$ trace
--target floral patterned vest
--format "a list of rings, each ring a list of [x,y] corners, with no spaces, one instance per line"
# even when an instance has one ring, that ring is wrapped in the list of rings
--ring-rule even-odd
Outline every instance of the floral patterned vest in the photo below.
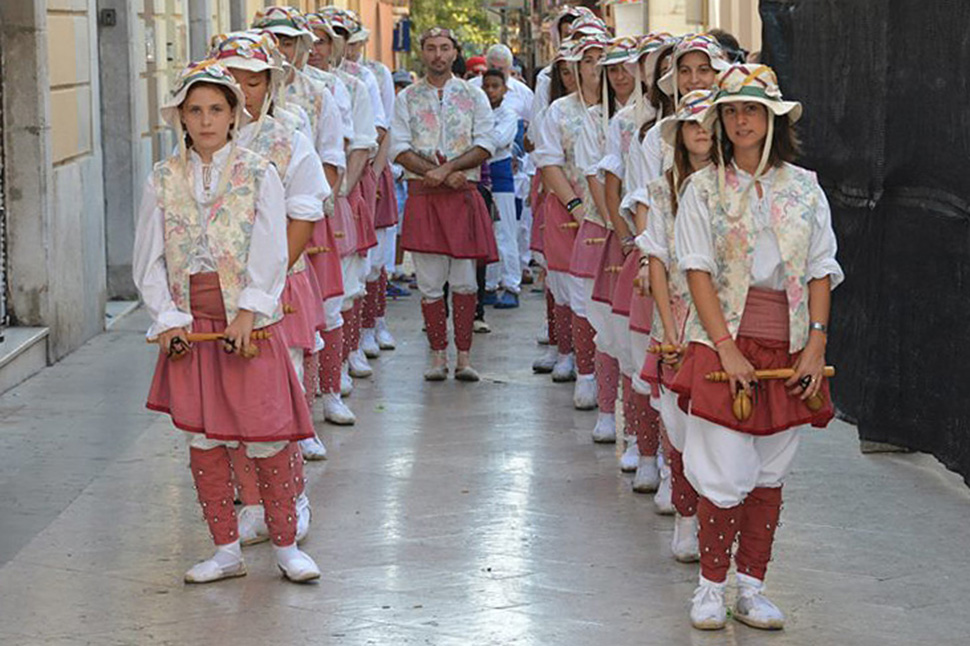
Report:
[[[443,100],[438,100],[438,90],[423,78],[402,91],[399,99],[403,98],[408,108],[408,124],[411,137],[411,150],[429,160],[436,160],[438,152],[447,160],[455,159],[473,147],[474,137],[476,96],[483,91],[464,80],[452,78],[444,85]],[[470,181],[477,181],[480,173],[479,167],[464,171]],[[406,170],[406,177],[417,177]]]
[[[712,165],[694,174],[690,179],[701,201],[706,204],[710,215],[717,270],[713,280],[731,337],[737,336],[749,288],[756,233],[752,214],[747,203],[748,197],[741,188],[734,166],[725,169],[724,205],[719,197],[720,190],[717,167]],[[817,207],[818,186],[814,173],[790,164],[775,169],[768,197],[770,207],[769,224],[778,241],[785,274],[785,290],[788,298],[790,331],[790,352],[798,352],[807,344],[809,329],[807,270],[813,217]],[[687,322],[687,339],[713,346],[696,312],[693,308]]]
[[[189,262],[197,241],[205,235],[218,272],[228,322],[232,322],[238,313],[238,301],[241,293],[248,283],[247,267],[252,228],[255,220],[259,186],[269,162],[257,154],[237,146],[229,158],[229,166],[222,171],[229,174],[224,191],[209,207],[196,203],[181,158],[174,156],[157,164],[153,171],[153,181],[164,215],[165,256],[170,292],[177,308],[186,313],[191,313]],[[262,328],[282,319],[282,309],[278,306],[272,318],[256,314],[254,328]],[[201,217],[209,219],[204,232]]]
[[[675,214],[673,210],[672,197],[667,177],[663,176],[648,184],[647,189],[652,207],[648,213],[648,218],[660,218],[663,222],[669,261],[667,272],[672,314],[675,328],[672,332],[672,337],[680,343],[683,339],[684,327],[691,304],[690,294],[685,273],[679,269],[674,250]],[[651,330],[658,331],[664,329],[659,309],[655,307]]]
[[[639,143],[638,137],[639,129],[636,122],[636,105],[629,105],[618,111],[612,118],[616,123],[620,132],[620,148],[617,152],[624,164],[624,177],[620,178],[623,183],[620,196],[633,190],[634,184],[630,178],[630,168],[629,155],[633,142]],[[636,229],[631,214],[625,210],[621,209],[620,213],[632,230]]]
[[[578,93],[572,93],[553,102],[559,104],[558,109],[562,118],[559,123],[561,143],[566,161],[563,167],[563,171],[577,196],[582,200],[586,218],[598,224],[605,226],[600,217],[588,188],[585,176],[578,165],[575,150],[582,129],[588,126],[590,118],[594,121],[594,125],[599,121],[598,105],[591,110],[585,107],[580,99]],[[547,112],[546,118],[550,117]]]
[[[294,80],[286,87],[286,99],[303,108],[307,114],[313,131],[317,131],[319,116],[323,105],[325,86],[320,82],[312,78],[302,71],[295,71]]]
[[[260,122],[256,136],[248,143],[247,148],[265,158],[275,166],[280,177],[285,177],[293,153],[293,138],[296,130],[276,118],[266,116]],[[289,275],[300,273],[306,269],[305,255],[301,254],[289,271]],[[280,114],[291,114],[284,111],[280,111]]]

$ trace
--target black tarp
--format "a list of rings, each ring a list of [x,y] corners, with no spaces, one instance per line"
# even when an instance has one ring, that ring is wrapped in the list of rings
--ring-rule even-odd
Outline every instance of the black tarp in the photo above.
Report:
[[[785,97],[803,101],[806,113],[799,127],[804,146],[802,165],[816,170],[830,200],[846,281],[835,293],[828,357],[840,370],[833,386],[837,405],[843,417],[858,424],[862,439],[885,442],[931,453],[970,482],[970,90],[970,2],[960,0],[761,0],[765,62],[776,68]]]

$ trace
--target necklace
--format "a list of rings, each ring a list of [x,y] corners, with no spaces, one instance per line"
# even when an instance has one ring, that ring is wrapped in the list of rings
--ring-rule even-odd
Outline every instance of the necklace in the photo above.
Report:
[[[206,194],[210,193],[212,178],[212,163],[208,164],[202,164],[202,176],[203,188]]]

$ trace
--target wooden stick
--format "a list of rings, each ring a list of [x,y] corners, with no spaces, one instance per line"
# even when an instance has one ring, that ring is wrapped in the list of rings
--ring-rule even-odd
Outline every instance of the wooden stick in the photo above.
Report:
[[[298,310],[293,305],[287,304],[283,304],[282,309],[283,313],[286,314],[292,314],[297,312]]]
[[[188,333],[185,337],[187,341],[191,343],[198,342],[205,342],[218,341],[225,338],[225,333]],[[265,340],[272,337],[272,332],[263,330],[254,330],[251,335],[251,340]],[[146,339],[146,343],[155,344],[159,343],[159,337],[151,339]]]
[[[775,369],[755,370],[755,376],[757,380],[786,380],[794,376],[795,370],[791,368],[784,368],[780,369]],[[729,380],[727,373],[722,371],[717,371],[706,374],[705,378],[709,381],[714,382],[728,382]],[[827,378],[831,378],[835,376],[836,372],[834,366],[825,366],[823,369],[823,376]]]
[[[345,232],[341,231],[334,231],[333,234],[335,238],[345,238],[346,236]]]
[[[584,244],[589,245],[600,244],[604,243],[608,239],[604,237],[597,237],[595,238],[587,238],[584,242]]]
[[[676,353],[681,351],[681,349],[674,345],[666,344],[662,344],[658,345],[655,345],[647,349],[649,354],[659,354]],[[708,380],[716,381],[712,379]]]
[[[581,225],[577,222],[566,222],[568,223],[563,223],[558,226],[563,229],[578,229]]]
[[[305,252],[309,255],[313,255],[321,253],[327,253],[331,251],[330,247],[320,246],[310,247],[306,248]]]
[[[612,273],[621,273],[623,269],[623,265],[610,265],[605,268],[606,271]]]

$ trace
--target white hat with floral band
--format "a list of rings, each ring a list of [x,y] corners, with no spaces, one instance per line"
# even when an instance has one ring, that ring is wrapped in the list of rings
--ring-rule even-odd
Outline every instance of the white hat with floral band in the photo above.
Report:
[[[657,81],[659,88],[667,95],[673,97],[675,105],[679,103],[679,88],[676,80],[678,72],[678,61],[685,55],[692,52],[701,52],[708,56],[711,67],[718,72],[725,70],[731,65],[724,57],[724,50],[714,38],[705,34],[695,35],[691,34],[682,38],[675,46],[672,55],[671,65],[669,71]]]
[[[771,118],[767,118],[767,131],[759,164],[753,175],[754,181],[761,177],[768,165],[774,136],[775,116],[785,116],[791,124],[795,123],[802,115],[802,106],[799,102],[783,100],[775,72],[769,67],[764,65],[738,64],[719,74],[713,106],[736,102],[754,102],[765,106]],[[721,150],[723,159],[723,134],[718,109],[710,109],[705,117],[706,127],[713,125],[717,143]],[[733,208],[726,194],[725,169],[722,163],[718,168],[721,198],[722,203],[730,217],[734,217]],[[746,193],[756,182],[752,181],[745,190]],[[737,203],[743,205],[745,201],[741,200]]]
[[[209,58],[213,59],[230,69],[240,69],[252,72],[261,72],[265,71],[269,73],[269,90],[259,115],[252,115],[256,120],[262,117],[276,98],[285,80],[284,58],[279,50],[275,36],[268,31],[247,31],[216,35],[210,41],[211,47]]]
[[[336,32],[331,17],[323,11],[307,13],[305,16],[308,28],[313,32],[320,31],[325,32],[332,41],[338,42],[343,40],[343,37]]]
[[[561,59],[571,62],[577,62],[581,61],[585,52],[590,49],[600,49],[605,50],[610,44],[609,34],[603,33],[592,35],[575,35],[569,39],[571,46],[567,54]]]
[[[606,39],[610,39],[609,27],[600,19],[591,13],[589,14],[583,14],[570,24],[569,33],[570,37],[575,39],[585,36],[600,36]]]
[[[553,47],[557,49],[562,44],[560,40],[560,27],[564,19],[570,18],[574,21],[582,17],[596,18],[591,10],[583,6],[579,6],[563,5],[555,16],[548,24],[551,40]]]
[[[644,80],[651,86],[655,84],[654,72],[657,60],[676,46],[680,39],[666,32],[652,33],[640,38],[638,56],[642,70]]]
[[[268,31],[278,37],[289,37],[296,38],[298,44],[294,64],[297,69],[302,69],[306,63],[311,48],[316,38],[308,26],[305,17],[298,11],[292,7],[278,6],[272,6],[257,12],[251,25],[251,29]]]
[[[767,65],[745,64],[737,64],[730,67],[718,75],[714,105],[718,105],[730,102],[755,102],[763,104],[776,116],[787,116],[791,124],[797,122],[802,114],[802,106],[800,102],[783,100],[775,72]],[[712,111],[707,120],[712,121],[716,117],[716,113]]]
[[[660,133],[663,140],[670,146],[674,145],[677,131],[681,124],[688,121],[698,123],[710,130],[710,122],[705,119],[711,111],[717,91],[713,88],[705,90],[695,90],[690,92],[682,98],[675,113],[663,119],[660,126]]]
[[[179,108],[186,99],[191,88],[198,83],[205,83],[224,86],[230,89],[237,99],[235,111],[235,127],[239,128],[245,125],[251,120],[249,115],[245,110],[245,97],[240,87],[228,69],[221,63],[212,59],[207,59],[200,62],[191,63],[180,72],[176,79],[171,97],[160,108],[161,116],[166,123],[177,131],[181,130],[181,119],[179,113]]]
[[[633,37],[625,36],[614,38],[609,40],[603,56],[597,64],[601,66],[605,66],[621,64],[637,60],[638,54],[638,41]]]

